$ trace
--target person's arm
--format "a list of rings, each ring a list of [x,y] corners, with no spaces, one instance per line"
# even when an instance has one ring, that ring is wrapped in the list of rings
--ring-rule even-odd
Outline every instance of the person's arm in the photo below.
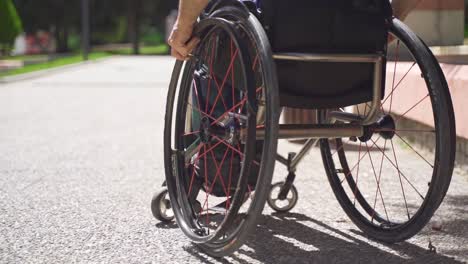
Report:
[[[168,43],[171,47],[171,55],[180,60],[186,60],[191,51],[195,48],[199,41],[197,38],[192,38],[193,29],[197,19],[200,14],[207,5],[210,0],[180,0],[179,7],[178,17],[168,40]],[[407,16],[422,0],[392,0],[392,6],[394,10],[394,15],[401,20],[404,20]]]
[[[403,21],[413,9],[415,9],[419,3],[420,4],[423,0],[392,0],[392,5],[395,17]]]
[[[200,40],[196,38],[192,38],[193,29],[198,17],[209,2],[209,0],[180,0],[179,7],[178,16],[167,43],[171,46],[171,55],[175,57],[180,60],[185,60],[192,50],[195,48],[199,41]]]

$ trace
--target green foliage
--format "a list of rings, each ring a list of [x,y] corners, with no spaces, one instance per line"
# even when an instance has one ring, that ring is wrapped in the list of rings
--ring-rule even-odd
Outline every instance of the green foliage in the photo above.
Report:
[[[168,54],[169,50],[169,47],[165,44],[159,44],[161,45],[151,46],[144,46],[140,48],[140,54],[143,55],[164,55]],[[110,52],[110,53],[118,55],[132,55],[134,51],[130,48],[124,48],[122,49],[114,50]]]
[[[22,32],[22,25],[21,21],[11,0],[0,0],[0,44],[4,46],[10,46],[13,44],[16,37],[18,35]]]
[[[120,43],[129,41],[129,31],[134,28],[129,28],[128,19],[131,13],[135,12],[129,7],[136,6],[131,3],[138,2],[138,18],[140,25],[141,37],[147,33],[146,28],[154,28],[164,32],[164,24],[165,18],[171,9],[177,7],[177,1],[173,0],[90,0],[90,20],[91,38],[92,44]],[[73,50],[78,46],[76,41],[78,38],[73,35],[78,35],[81,31],[81,0],[8,0],[14,1],[23,23],[24,29],[27,33],[33,33],[42,30],[53,32],[57,41],[57,45],[61,51]],[[159,44],[165,41],[161,35],[161,42],[157,33],[149,32],[149,34],[142,42],[152,45]],[[1,27],[4,25],[0,23]]]
[[[77,33],[73,33],[68,36],[68,39],[67,44],[70,50],[72,51],[76,51],[80,50],[81,46],[81,38],[79,34]]]
[[[121,16],[119,17],[111,18],[108,22],[107,20],[108,26],[102,25],[99,30],[92,31],[92,42],[95,44],[118,43],[125,42],[127,35],[127,22],[125,16]]]
[[[151,28],[147,30],[146,31],[142,37],[141,36],[141,41],[146,45],[159,45],[164,43],[164,37],[158,29],[154,28]]]
[[[4,72],[0,72],[0,78],[2,77],[16,75],[40,70],[44,70],[81,62],[83,61],[82,54],[78,54],[74,55],[60,58],[50,61],[42,63],[27,65],[21,68],[16,69],[9,71]],[[90,60],[94,60],[106,57],[111,55],[110,53],[102,52],[94,52],[90,53],[88,59]]]

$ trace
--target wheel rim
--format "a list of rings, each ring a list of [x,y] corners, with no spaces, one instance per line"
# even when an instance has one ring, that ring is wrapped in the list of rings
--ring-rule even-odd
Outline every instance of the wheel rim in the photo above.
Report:
[[[272,185],[270,193],[268,197],[268,204],[276,211],[281,212],[285,212],[290,210],[294,207],[297,202],[298,198],[298,194],[296,189],[294,185],[292,185],[290,190],[287,195],[285,199],[280,199],[279,196],[281,189],[284,184],[284,182],[280,182],[273,185]]]
[[[367,130],[372,132],[364,138],[354,139],[335,139],[326,144],[329,149],[329,161],[332,165],[332,180],[341,194],[346,196],[343,201],[357,216],[359,222],[378,230],[390,231],[407,227],[423,214],[428,215],[423,209],[429,206],[436,208],[441,201],[432,194],[436,185],[442,188],[448,187],[441,178],[439,164],[441,135],[440,116],[437,112],[440,107],[434,99],[439,92],[431,84],[425,68],[419,64],[420,60],[405,44],[398,31],[394,31],[393,35],[396,39],[388,56],[386,93],[382,101],[383,122]],[[341,109],[343,111],[365,115],[369,109],[368,103],[353,108]],[[424,148],[416,142],[417,137],[424,137]],[[404,92],[409,89],[414,91],[410,97]],[[419,121],[415,127],[408,125],[413,124],[415,119]],[[424,91],[417,87],[427,87]],[[427,115],[428,108],[432,113]],[[432,216],[433,210],[428,217]]]
[[[251,204],[255,203],[254,187],[251,182],[252,175],[248,170],[255,166],[257,171],[262,167],[257,149],[262,149],[256,142],[255,135],[256,128],[262,126],[258,121],[262,107],[259,103],[264,95],[263,83],[258,87],[258,74],[252,74],[250,69],[255,69],[255,72],[262,71],[257,56],[251,56],[255,48],[246,48],[224,27],[214,27],[204,36],[205,44],[200,46],[195,53],[195,58],[185,64],[185,73],[194,72],[193,78],[182,79],[181,87],[188,83],[189,92],[179,92],[179,98],[185,98],[177,103],[177,109],[173,152],[178,153],[178,172],[174,173],[176,182],[168,181],[168,185],[174,184],[178,191],[173,199],[177,199],[181,217],[177,217],[180,227],[194,242],[204,244],[209,242],[221,246],[236,238]],[[228,49],[229,62],[223,70],[220,79],[213,69],[217,59],[215,50],[225,46],[219,45],[219,34],[230,34]],[[196,183],[200,181],[202,190],[200,200],[201,210],[197,213],[192,204],[187,203]],[[243,164],[237,170],[239,177],[234,181],[232,163]],[[209,76],[206,81],[210,85],[200,86],[200,76]],[[225,167],[229,167],[227,176],[220,175]],[[219,191],[226,197],[223,201],[218,199]],[[243,85],[239,85],[237,79],[243,79]],[[265,134],[271,134],[266,127]],[[180,164],[186,165],[182,170]],[[190,148],[190,154],[185,157]],[[229,79],[236,79],[230,83]],[[214,187],[218,189],[215,194]],[[185,184],[186,188],[181,188]]]
[[[173,213],[169,198],[168,192],[166,190],[161,197],[162,198],[158,201],[159,203],[160,213],[163,218],[167,220],[172,220],[174,217],[174,213]]]

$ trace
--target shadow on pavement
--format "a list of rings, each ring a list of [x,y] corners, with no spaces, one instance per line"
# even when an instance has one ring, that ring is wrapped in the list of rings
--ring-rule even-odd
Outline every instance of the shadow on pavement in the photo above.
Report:
[[[251,263],[255,261],[263,263],[400,263],[404,262],[427,263],[461,263],[452,258],[431,252],[427,249],[405,242],[395,245],[387,245],[377,242],[369,242],[360,231],[353,231],[351,235],[341,231],[322,222],[298,213],[289,213],[284,215],[275,214],[262,216],[255,231],[247,240],[246,244],[232,257],[217,260],[223,263],[230,263],[229,258],[241,263]],[[214,263],[194,246],[184,249],[204,263]]]
[[[158,228],[165,229],[174,229],[178,228],[178,226],[175,221],[172,221],[168,223],[160,222],[154,225]]]

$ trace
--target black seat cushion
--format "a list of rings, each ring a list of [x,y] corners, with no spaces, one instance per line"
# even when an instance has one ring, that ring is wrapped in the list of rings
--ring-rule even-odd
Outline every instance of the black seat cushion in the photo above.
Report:
[[[390,3],[384,0],[262,0],[261,5],[262,14],[261,19],[269,38],[274,53],[286,52],[303,53],[364,54],[385,54],[388,32],[388,25],[392,15]],[[370,101],[372,97],[373,71],[373,64],[356,63],[305,62],[277,60],[277,66],[282,106],[305,108],[325,108],[340,107]]]

